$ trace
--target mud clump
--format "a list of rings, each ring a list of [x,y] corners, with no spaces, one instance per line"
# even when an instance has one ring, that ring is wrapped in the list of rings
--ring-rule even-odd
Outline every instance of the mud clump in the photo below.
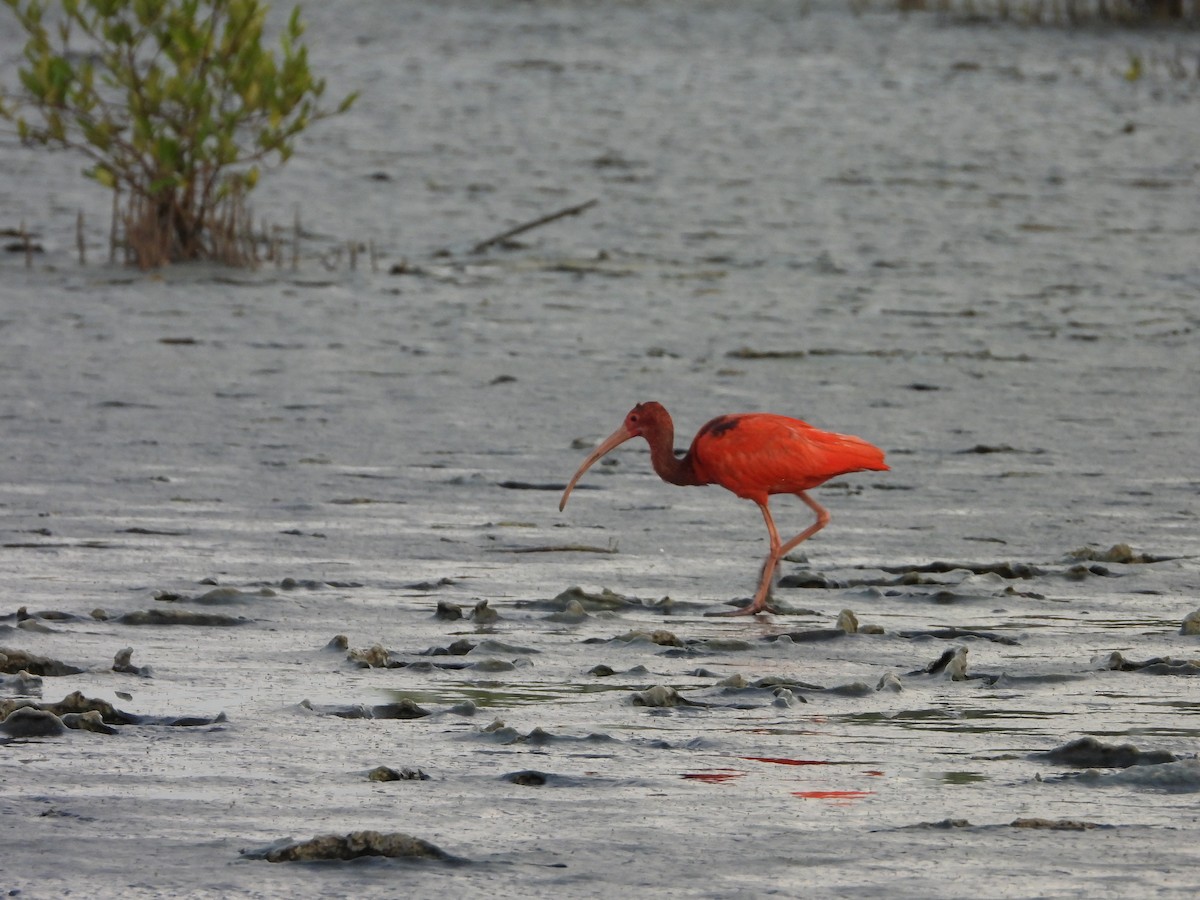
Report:
[[[112,671],[123,674],[131,674],[143,677],[150,677],[152,673],[150,667],[139,667],[132,664],[132,655],[134,651],[132,647],[127,647],[115,653]]]
[[[1080,768],[1124,768],[1143,765],[1153,765],[1177,761],[1176,755],[1166,751],[1142,751],[1132,744],[1112,745],[1103,743],[1090,735],[1072,741],[1039,755],[1039,757],[1054,763]]]
[[[1146,660],[1138,661],[1126,659],[1120,651],[1113,651],[1106,662],[1105,669],[1126,672],[1137,672],[1145,674],[1193,676],[1200,675],[1200,661],[1191,659],[1181,660],[1170,657],[1153,657]]]
[[[79,674],[86,670],[62,662],[14,648],[0,647],[0,672],[14,675],[23,671],[30,675],[52,677]]]
[[[1049,819],[1036,817],[1015,819],[1009,827],[1018,828],[1063,831],[1081,831],[1113,827],[1109,825],[1080,820],[1062,819]]]
[[[422,770],[403,767],[398,770],[381,764],[367,773],[368,780],[376,782],[387,782],[405,780],[431,780],[429,775],[425,774]]]
[[[150,609],[124,613],[115,619],[116,623],[133,626],[155,625],[166,626],[192,626],[231,627],[250,623],[252,619],[211,613],[202,613],[177,609]]]
[[[270,848],[259,857],[275,863],[282,862],[326,860],[348,860],[369,856],[446,861],[455,858],[432,843],[404,833],[384,833],[366,830],[352,832],[345,835],[322,835],[306,841],[291,843]]]
[[[391,653],[380,644],[377,643],[368,648],[352,650],[348,650],[348,660],[363,668],[396,668],[403,667],[405,663],[393,659]]]
[[[503,780],[510,783],[521,786],[545,786],[550,778],[544,773],[533,770],[525,770],[507,774],[503,776]]]
[[[12,710],[0,722],[0,732],[12,738],[52,737],[61,735],[67,730],[62,720],[52,712],[32,706],[23,706]]]
[[[1184,635],[1195,635],[1200,634],[1200,609],[1197,609],[1184,618],[1181,625],[1180,633]]]
[[[702,705],[684,698],[675,688],[665,685],[655,685],[644,691],[634,693],[631,698],[633,705],[658,708],[666,708],[682,706],[698,706]]]

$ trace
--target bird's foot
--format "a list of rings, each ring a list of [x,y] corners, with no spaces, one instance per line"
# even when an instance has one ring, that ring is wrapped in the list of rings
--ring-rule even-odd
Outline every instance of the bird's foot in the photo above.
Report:
[[[752,615],[756,615],[760,613],[768,613],[777,614],[780,612],[766,600],[762,602],[753,602],[744,607],[741,607],[726,611],[716,612],[705,612],[704,617],[731,617]]]

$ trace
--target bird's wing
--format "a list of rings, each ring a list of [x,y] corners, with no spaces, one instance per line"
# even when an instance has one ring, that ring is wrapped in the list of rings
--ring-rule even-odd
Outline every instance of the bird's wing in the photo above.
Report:
[[[794,493],[812,488],[836,476],[865,469],[886,469],[882,451],[858,437],[820,430],[801,420],[772,414],[756,413],[721,417],[703,427],[692,444],[693,466],[704,482],[722,485],[739,496],[762,502],[771,494]]]

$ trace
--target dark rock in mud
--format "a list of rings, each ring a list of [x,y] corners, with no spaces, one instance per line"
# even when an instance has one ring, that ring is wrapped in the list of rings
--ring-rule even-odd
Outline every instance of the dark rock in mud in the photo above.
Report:
[[[422,651],[421,655],[432,656],[443,656],[447,655],[456,656],[464,656],[470,653],[478,645],[465,638],[460,638],[444,648],[439,647],[435,647]]]
[[[884,674],[880,679],[875,688],[876,692],[885,692],[897,693],[903,691],[903,686],[899,677],[893,673],[889,672]]]
[[[546,617],[547,621],[563,624],[579,624],[587,620],[589,616],[583,605],[577,600],[573,599],[568,601],[564,609],[558,612],[552,613]]]
[[[170,603],[188,602],[204,605],[233,605],[251,603],[267,598],[273,598],[278,596],[273,590],[264,587],[256,591],[243,591],[239,589],[228,587],[216,587],[206,593],[192,597],[172,591],[159,591],[154,594],[154,599],[159,602]]]
[[[208,725],[227,721],[224,712],[215,717],[180,717],[138,716],[121,711],[105,701],[86,697],[76,690],[57,703],[33,703],[29,701],[0,701],[0,716],[6,716],[18,707],[31,707],[53,713],[66,723],[70,714],[84,715],[95,713],[88,721],[94,721],[96,717],[106,725],[162,725],[186,727]],[[89,730],[100,730],[81,725]]]
[[[502,776],[503,780],[516,785],[525,786],[545,786],[550,778],[544,773],[533,770],[525,770],[506,774]]]
[[[1041,758],[1053,763],[1081,768],[1125,768],[1142,765],[1154,765],[1176,761],[1177,757],[1166,751],[1142,751],[1132,744],[1112,745],[1103,743],[1091,736],[1085,736],[1041,754],[1034,754],[1034,758]]]
[[[28,674],[46,677],[56,677],[83,673],[84,669],[14,648],[0,647],[0,673],[17,674],[23,671]]]
[[[947,628],[918,631],[897,632],[899,637],[908,639],[931,638],[946,640],[979,639],[1010,646],[1019,646],[1020,642],[1016,639],[994,633],[952,627]]]
[[[435,615],[436,620],[451,621],[461,620],[464,616],[461,606],[452,602],[441,600],[437,605]]]
[[[316,708],[307,700],[301,703],[302,708],[345,719],[412,719],[425,717],[432,714],[407,697],[394,703],[369,706],[359,705],[340,707]]]
[[[611,640],[627,643],[638,641],[647,641],[660,646],[683,647],[685,643],[673,633],[666,630],[659,629],[652,631],[634,630],[615,637]]]
[[[778,587],[783,588],[808,589],[837,589],[843,587],[842,583],[824,574],[808,571],[786,575],[780,578],[777,583]]]
[[[1081,564],[1077,564],[1069,567],[1063,572],[1063,577],[1071,581],[1081,581],[1086,579],[1091,576],[1108,577],[1117,577],[1116,574],[1104,566],[1095,564],[1089,566]]]
[[[379,782],[386,782],[402,780],[431,780],[429,776],[419,769],[404,767],[398,770],[390,767],[381,765],[371,770],[367,773],[368,780]]]
[[[944,651],[939,658],[922,669],[907,673],[911,676],[922,674],[938,674],[944,670],[951,679],[955,681],[967,680],[968,676],[966,672],[968,648],[963,646]]]
[[[614,592],[607,588],[602,588],[599,593],[588,592],[576,585],[563,591],[554,598],[552,603],[560,611],[565,611],[570,603],[575,602],[586,612],[593,612],[614,611],[631,607],[639,607],[643,604],[639,599],[625,596]]]
[[[423,581],[408,583],[402,586],[407,590],[426,591],[426,592],[436,590],[456,584],[456,580],[448,577],[443,577],[435,581]]]
[[[138,667],[133,665],[131,661],[133,652],[133,647],[127,647],[117,652],[114,658],[114,662],[112,668],[114,672],[125,674],[131,674],[144,677],[150,677],[152,673],[150,667]]]
[[[636,706],[663,708],[682,706],[700,706],[705,705],[686,699],[675,688],[665,685],[655,685],[643,691],[634,693],[631,698],[632,704]]]
[[[839,628],[824,628],[822,629],[809,629],[801,631],[788,632],[766,636],[762,639],[767,642],[775,642],[785,637],[795,643],[803,643],[833,640],[847,637],[847,632]]]
[[[272,589],[264,588],[251,592],[227,587],[219,587],[191,599],[190,602],[205,605],[228,605],[252,603],[265,598],[274,598],[278,596]]]
[[[472,613],[472,620],[477,624],[491,624],[497,621],[501,618],[498,612],[489,607],[487,600],[481,600],[476,603]]]
[[[404,698],[395,703],[375,705],[371,709],[372,717],[378,719],[413,719],[425,717],[431,714],[429,710],[422,708],[414,701],[408,698]]]
[[[1171,560],[1177,557],[1161,556],[1135,552],[1128,544],[1118,543],[1103,552],[1090,547],[1079,548],[1066,555],[1068,560],[1082,560],[1123,564],[1149,564]]]
[[[1183,620],[1181,626],[1180,633],[1186,635],[1193,635],[1200,634],[1200,609],[1197,609],[1186,616]]]
[[[93,710],[82,713],[66,713],[61,718],[63,723],[67,728],[108,735],[114,735],[118,733],[117,729],[105,723],[99,712]]]
[[[1040,568],[1031,564],[1007,562],[983,563],[949,562],[937,561],[927,564],[898,566],[892,567],[886,566],[880,567],[882,571],[894,574],[925,573],[946,573],[962,569],[977,575],[994,574],[1006,579],[1030,579],[1042,576],[1046,573]]]
[[[903,829],[923,830],[927,829],[932,830],[948,830],[974,827],[967,819],[955,818],[948,818],[934,822],[924,822],[906,826],[902,826]]]
[[[12,738],[50,737],[62,735],[67,730],[62,720],[52,712],[33,706],[20,706],[7,713],[0,723],[0,732]]]
[[[262,851],[245,852],[246,857],[263,859],[274,863],[282,862],[328,860],[348,860],[369,856],[447,861],[455,858],[431,843],[404,833],[385,833],[367,830],[354,832],[344,835],[322,835],[307,841],[287,843],[273,846]]]
[[[405,666],[404,662],[394,658],[391,652],[386,649],[380,644],[375,644],[368,648],[352,650],[348,651],[347,660],[363,668],[400,668]]]
[[[598,664],[588,671],[588,674],[598,677],[610,677],[616,674],[615,670],[612,667],[605,664]]]
[[[0,690],[12,695],[23,696],[40,696],[43,684],[42,678],[31,674],[25,671],[21,671],[11,675],[0,674]]]
[[[133,626],[155,625],[168,626],[198,626],[229,627],[252,623],[251,619],[220,614],[191,612],[187,610],[165,609],[151,609],[147,610],[127,612],[117,617],[115,621],[121,624]]]

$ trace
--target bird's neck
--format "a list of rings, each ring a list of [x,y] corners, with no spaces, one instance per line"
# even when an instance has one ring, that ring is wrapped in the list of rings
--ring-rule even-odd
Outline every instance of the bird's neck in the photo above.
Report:
[[[645,435],[651,451],[651,460],[654,471],[666,482],[676,485],[685,486],[698,485],[703,483],[695,474],[690,452],[682,458],[676,457],[674,450],[674,442],[673,425],[668,424],[654,432]]]

